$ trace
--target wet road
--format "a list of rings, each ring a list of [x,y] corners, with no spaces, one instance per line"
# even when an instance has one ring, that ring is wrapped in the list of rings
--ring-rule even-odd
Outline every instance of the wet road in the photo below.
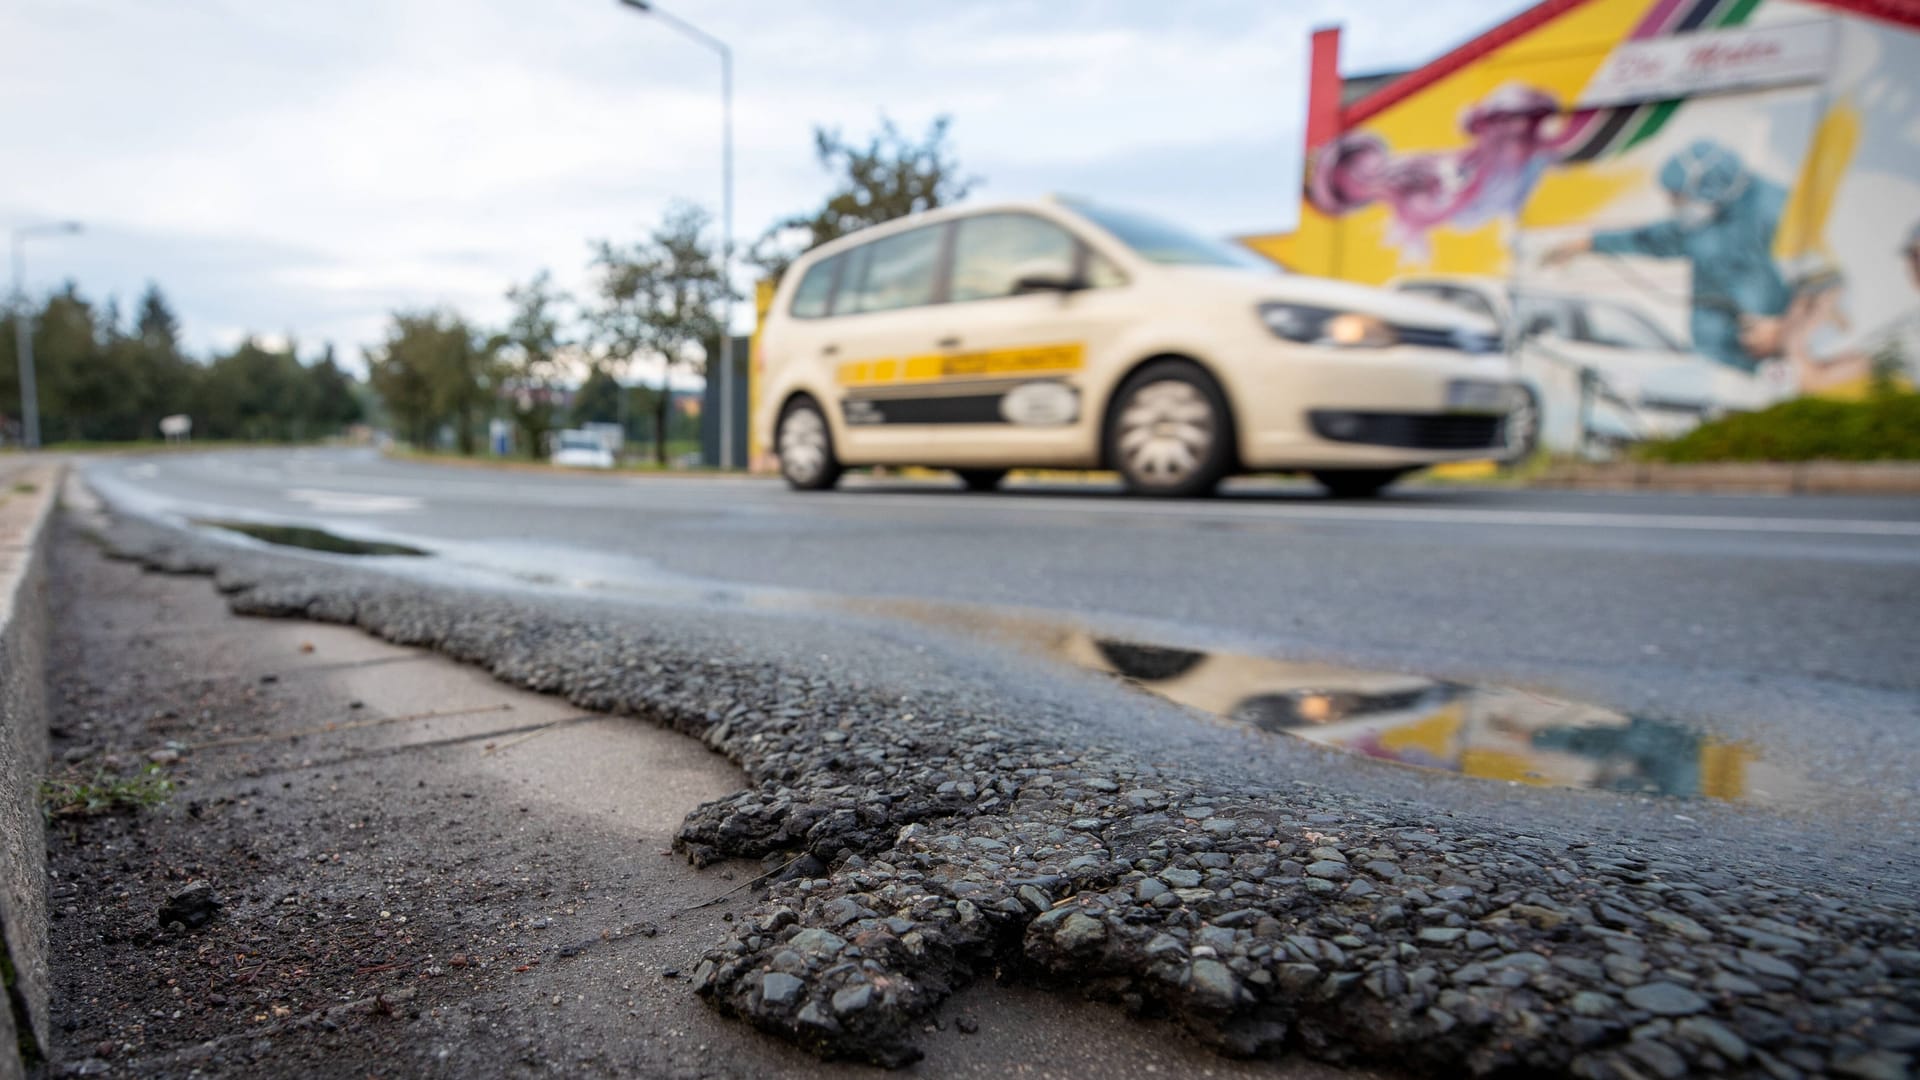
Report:
[[[986,497],[930,485],[853,480],[839,493],[802,496],[773,481],[495,472],[383,460],[366,450],[224,452],[99,460],[86,468],[97,488],[121,505],[175,517],[256,519],[316,525],[349,536],[414,544],[435,553],[412,572],[477,583],[715,605],[866,596],[1014,612],[1027,623],[1059,616],[1114,637],[1230,653],[1539,688],[1755,745],[1767,760],[1790,763],[1846,817],[1889,811],[1903,819],[1914,801],[1920,695],[1920,500],[1585,494],[1412,487],[1370,504],[1324,501],[1312,487],[1248,484],[1217,500],[1165,503],[1125,499],[1101,488],[1025,487]],[[912,611],[894,603],[885,613],[958,628],[962,635],[1033,654],[1033,638],[988,618],[950,619],[941,605]]]

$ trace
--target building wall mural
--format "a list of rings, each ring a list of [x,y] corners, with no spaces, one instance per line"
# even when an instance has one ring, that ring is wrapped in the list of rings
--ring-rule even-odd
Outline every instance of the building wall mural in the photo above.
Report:
[[[1294,233],[1247,242],[1300,271],[1396,286],[1467,306],[1503,324],[1536,401],[1541,438],[1551,449],[1590,448],[1678,432],[1722,410],[1759,408],[1796,393],[1861,394],[1878,372],[1920,380],[1920,32],[1806,0],[1592,0],[1559,4],[1550,17],[1406,94],[1387,87],[1384,108],[1362,99],[1347,110],[1354,121],[1310,149],[1300,225]]]

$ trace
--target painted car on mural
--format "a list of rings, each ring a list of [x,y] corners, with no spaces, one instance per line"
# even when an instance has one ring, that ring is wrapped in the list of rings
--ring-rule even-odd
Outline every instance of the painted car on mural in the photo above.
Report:
[[[1791,393],[1778,364],[1750,373],[1700,357],[1634,303],[1585,295],[1514,287],[1503,281],[1467,275],[1425,275],[1398,279],[1393,289],[1450,303],[1497,323],[1522,382],[1524,399],[1509,419],[1507,459],[1518,460],[1541,448],[1556,452],[1599,452],[1621,444],[1682,434],[1704,420],[1731,412],[1763,409]]]

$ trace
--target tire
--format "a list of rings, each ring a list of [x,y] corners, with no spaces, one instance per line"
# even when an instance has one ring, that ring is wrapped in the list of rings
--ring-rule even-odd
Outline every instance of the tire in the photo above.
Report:
[[[783,411],[776,432],[776,445],[782,474],[793,489],[806,491],[828,490],[835,486],[844,470],[834,453],[831,430],[823,413],[813,398],[801,396],[791,401]]]
[[[977,492],[990,492],[996,490],[1009,471],[1004,469],[958,469],[954,471],[968,491]]]
[[[1158,361],[1139,370],[1120,387],[1109,410],[1104,441],[1106,460],[1117,470],[1131,493],[1159,497],[1188,497],[1210,494],[1230,469],[1234,454],[1232,418],[1223,394],[1211,378],[1194,365],[1180,361]]]
[[[1502,429],[1504,444],[1498,462],[1502,467],[1513,467],[1522,464],[1534,455],[1539,446],[1543,420],[1538,396],[1532,388],[1523,385],[1519,389],[1519,402],[1503,421]]]
[[[1413,469],[1360,469],[1356,470],[1328,470],[1316,471],[1311,474],[1316,481],[1322,485],[1332,498],[1367,498],[1375,496]]]

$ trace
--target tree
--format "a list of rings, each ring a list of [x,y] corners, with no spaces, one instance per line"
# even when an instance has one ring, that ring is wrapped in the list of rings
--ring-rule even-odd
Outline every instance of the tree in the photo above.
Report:
[[[432,446],[435,430],[444,423],[453,427],[458,452],[471,455],[477,448],[478,422],[482,419],[498,383],[499,368],[494,341],[481,335],[457,313],[446,310],[394,312],[385,343],[367,351],[371,383],[415,446]]]
[[[595,340],[613,367],[627,368],[637,355],[655,355],[665,360],[662,383],[654,404],[656,461],[664,465],[667,459],[666,431],[671,402],[671,378],[676,368],[700,372],[706,356],[717,355],[721,324],[716,310],[727,289],[715,248],[707,236],[710,219],[704,210],[688,204],[674,204],[648,237],[623,249],[603,239],[596,245],[597,295],[589,316]]]
[[[880,129],[862,146],[848,142],[838,129],[814,128],[816,160],[835,178],[836,186],[820,210],[782,220],[756,241],[746,259],[776,281],[800,253],[868,226],[959,201],[979,180],[961,175],[947,138],[951,117],[936,117],[918,142],[901,133],[892,120],[882,115]]]
[[[135,325],[135,334],[149,346],[178,352],[178,321],[156,283],[150,282],[139,303],[139,309]]]
[[[306,369],[310,386],[308,418],[316,432],[334,433],[362,419],[363,409],[354,391],[354,379],[336,364],[334,346],[330,342],[325,344],[321,357]]]
[[[623,390],[618,380],[603,367],[596,365],[574,395],[570,417],[573,426],[578,427],[587,423],[615,423],[622,419],[621,397]]]
[[[571,299],[553,288],[549,272],[543,269],[525,285],[510,287],[505,295],[514,308],[506,329],[499,339],[504,359],[504,383],[521,443],[528,456],[538,456],[544,434],[553,427],[554,384],[557,380],[559,352],[569,344],[564,334],[561,306]]]

